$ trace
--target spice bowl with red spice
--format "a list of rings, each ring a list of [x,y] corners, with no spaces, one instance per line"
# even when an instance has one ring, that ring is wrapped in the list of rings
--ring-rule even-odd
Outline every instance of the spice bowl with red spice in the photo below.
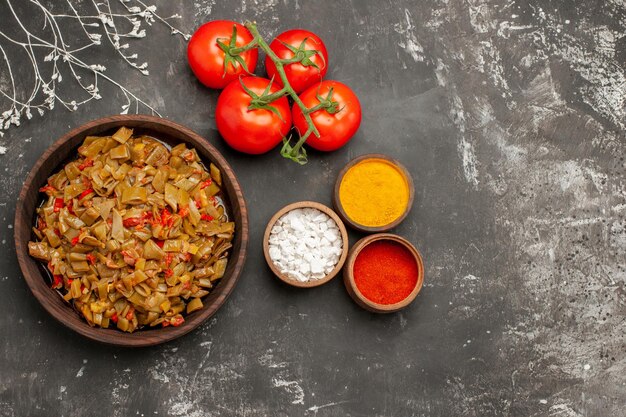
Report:
[[[378,313],[391,313],[402,309],[409,305],[416,297],[422,288],[424,277],[424,268],[422,258],[418,250],[407,240],[397,235],[386,233],[381,233],[368,236],[360,240],[351,248],[344,266],[344,283],[348,292],[355,302],[366,310]]]

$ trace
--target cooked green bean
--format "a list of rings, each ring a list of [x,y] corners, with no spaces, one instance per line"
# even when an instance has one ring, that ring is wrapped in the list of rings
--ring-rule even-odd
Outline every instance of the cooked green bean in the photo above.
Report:
[[[223,175],[212,163],[207,171],[196,151],[180,144],[170,150],[155,139],[145,136],[133,136],[133,130],[123,127],[111,136],[100,137],[88,136],[78,150],[79,156],[50,177],[41,191],[47,195],[45,202],[37,210],[37,221],[33,229],[35,240],[28,243],[30,255],[46,263],[53,277],[52,285],[92,326],[109,327],[115,323],[119,330],[132,332],[143,326],[178,326],[184,322],[183,314],[189,314],[204,307],[201,299],[209,293],[225,272],[235,230],[234,222],[229,222],[220,198]]]

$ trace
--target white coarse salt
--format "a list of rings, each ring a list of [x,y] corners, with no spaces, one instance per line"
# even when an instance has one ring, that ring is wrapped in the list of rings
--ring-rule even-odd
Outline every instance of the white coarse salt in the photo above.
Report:
[[[312,208],[300,208],[292,210],[280,217],[272,227],[268,241],[269,245],[269,257],[280,272],[292,279],[302,282],[323,279],[336,267],[342,253],[343,243],[341,233],[337,224],[332,218],[322,211]]]

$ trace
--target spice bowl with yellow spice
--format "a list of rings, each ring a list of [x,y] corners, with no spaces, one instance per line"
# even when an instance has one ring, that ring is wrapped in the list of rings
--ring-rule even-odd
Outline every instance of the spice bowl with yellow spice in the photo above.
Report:
[[[334,190],[334,207],[342,220],[356,230],[367,233],[376,233],[388,231],[396,226],[406,217],[410,210],[414,199],[414,187],[412,179],[408,171],[399,161],[382,154],[367,154],[356,158],[349,162],[338,175]]]

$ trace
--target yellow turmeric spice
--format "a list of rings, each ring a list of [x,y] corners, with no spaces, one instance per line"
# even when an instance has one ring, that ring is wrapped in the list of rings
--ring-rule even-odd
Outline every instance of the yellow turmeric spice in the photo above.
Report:
[[[409,200],[409,185],[402,171],[397,167],[388,161],[381,159],[371,158],[358,163],[350,168],[344,176],[340,184],[339,193],[340,202],[347,216],[353,221],[367,227],[380,227],[390,224],[401,216],[407,208]]]

